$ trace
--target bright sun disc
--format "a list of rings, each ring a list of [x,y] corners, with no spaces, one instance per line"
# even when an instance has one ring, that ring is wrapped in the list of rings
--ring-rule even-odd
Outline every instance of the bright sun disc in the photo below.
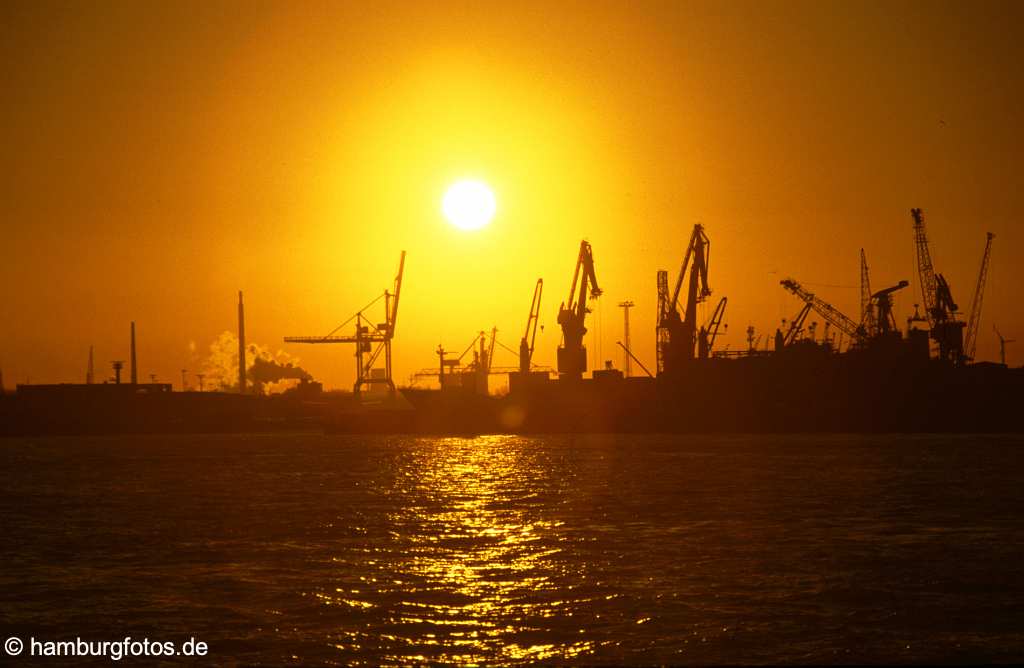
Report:
[[[445,217],[455,226],[464,230],[474,230],[486,226],[494,215],[496,208],[495,198],[490,188],[483,182],[471,180],[463,180],[452,185],[444,195],[442,206]]]

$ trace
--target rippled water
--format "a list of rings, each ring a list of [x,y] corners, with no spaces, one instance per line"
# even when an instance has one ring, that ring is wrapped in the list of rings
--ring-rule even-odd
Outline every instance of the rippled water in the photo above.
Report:
[[[206,640],[217,663],[334,663],[489,662],[628,663],[1010,661],[1024,659],[1023,437],[831,436],[365,438],[310,435],[259,435],[0,440],[1,632],[50,638]]]

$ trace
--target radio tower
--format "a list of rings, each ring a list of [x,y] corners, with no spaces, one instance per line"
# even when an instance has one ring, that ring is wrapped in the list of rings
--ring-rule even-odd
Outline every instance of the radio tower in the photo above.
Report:
[[[630,357],[631,346],[629,324],[629,309],[635,306],[634,302],[627,300],[622,302],[618,303],[619,307],[623,308],[624,316],[624,364],[623,362],[624,376],[628,378],[631,376],[631,355]]]

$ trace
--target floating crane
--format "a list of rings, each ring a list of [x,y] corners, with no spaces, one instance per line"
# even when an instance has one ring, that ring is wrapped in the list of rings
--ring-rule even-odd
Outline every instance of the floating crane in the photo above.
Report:
[[[719,331],[727,304],[727,297],[722,297],[718,303],[707,325],[700,328],[698,335],[698,357],[701,359],[707,359],[710,355]]]
[[[914,222],[914,227],[917,265],[921,284],[925,313],[930,329],[930,337],[939,344],[939,359],[952,364],[961,364],[964,359],[964,323],[957,320],[956,315],[958,307],[953,299],[948,283],[942,274],[936,274],[932,264],[922,210],[914,207],[911,211]]]
[[[993,235],[990,231],[986,237],[986,242],[978,278],[969,316],[964,345],[966,358],[974,360],[977,339],[977,333],[980,320],[983,298],[992,246]]]
[[[708,271],[710,255],[710,242],[701,224],[695,224],[673,292],[669,296],[667,272],[661,269],[657,274],[659,313],[657,327],[657,374],[677,372],[685,362],[693,360],[696,352],[698,329],[696,321],[696,306],[712,293],[708,285]],[[679,309],[680,293],[688,272],[687,292],[682,316]]]
[[[877,292],[871,295],[869,306],[870,311],[877,315],[874,331],[874,336],[900,335],[892,309],[892,294],[909,286],[909,281],[903,280],[896,285]]]
[[[325,336],[284,337],[284,342],[289,343],[322,344],[355,344],[356,349],[357,373],[354,391],[356,395],[360,394],[364,385],[371,384],[384,384],[393,393],[395,389],[391,366],[391,346],[395,331],[406,253],[402,250],[397,274],[394,280],[394,289],[392,293],[387,290]],[[375,323],[365,316],[364,312],[382,299],[384,300],[385,322]],[[378,377],[371,373],[382,352],[384,356],[384,374]],[[354,333],[350,336],[336,336],[339,329],[354,321]]]
[[[539,320],[539,312],[543,288],[543,278],[538,278],[536,283],[524,334],[520,342],[519,357],[519,373],[528,373],[531,369],[534,346]]]
[[[867,336],[874,336],[876,328],[874,306],[872,299],[873,295],[870,284],[869,270],[866,259],[863,247],[860,251],[860,285],[861,307],[861,323]]]
[[[807,291],[793,279],[784,279],[780,283],[784,288],[791,292],[807,304],[834,327],[852,339],[855,345],[859,345],[863,343],[866,337],[864,328],[842,313],[830,304]]]
[[[585,239],[580,243],[580,248],[568,300],[561,304],[557,320],[562,329],[564,344],[557,349],[557,362],[559,377],[564,380],[579,380],[587,369],[586,349],[583,343],[583,338],[587,331],[585,324],[585,316],[590,310],[586,305],[587,299],[595,299],[602,294],[597,282],[591,245]]]

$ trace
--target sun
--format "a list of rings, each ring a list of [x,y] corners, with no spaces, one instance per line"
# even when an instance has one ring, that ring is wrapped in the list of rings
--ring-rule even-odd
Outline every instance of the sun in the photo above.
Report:
[[[443,213],[450,223],[463,230],[474,230],[479,229],[489,224],[496,210],[496,201],[492,191],[484,182],[473,180],[461,180],[449,187],[444,196],[442,204]]]

